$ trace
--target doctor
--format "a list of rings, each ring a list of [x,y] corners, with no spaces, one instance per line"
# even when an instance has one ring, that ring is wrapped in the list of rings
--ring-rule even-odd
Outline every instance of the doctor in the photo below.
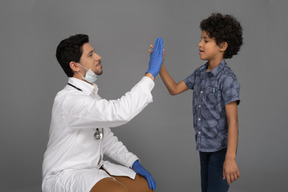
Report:
[[[57,48],[56,56],[58,61],[66,74],[69,77],[67,85],[57,94],[53,105],[48,145],[44,156],[42,190],[45,192],[90,192],[143,192],[155,190],[156,184],[149,172],[142,167],[137,156],[127,150],[127,148],[114,136],[109,127],[116,127],[125,124],[142,111],[152,100],[151,90],[154,88],[154,79],[160,70],[163,58],[163,41],[160,37],[156,40],[154,50],[150,55],[149,68],[146,74],[142,78],[132,89],[119,99],[115,100],[106,100],[101,98],[98,94],[98,88],[95,83],[97,76],[102,74],[101,56],[99,56],[89,42],[88,35],[79,34],[70,37],[61,41]],[[122,165],[117,165],[103,160],[103,155],[106,155]]]

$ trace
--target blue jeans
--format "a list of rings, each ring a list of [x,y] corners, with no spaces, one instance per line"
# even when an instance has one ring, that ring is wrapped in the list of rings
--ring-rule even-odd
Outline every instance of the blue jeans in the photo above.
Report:
[[[226,154],[227,148],[226,148],[216,152],[199,152],[200,156],[201,170],[201,184],[202,192],[227,192],[229,188],[229,186],[226,179],[224,181],[223,178],[223,166]]]

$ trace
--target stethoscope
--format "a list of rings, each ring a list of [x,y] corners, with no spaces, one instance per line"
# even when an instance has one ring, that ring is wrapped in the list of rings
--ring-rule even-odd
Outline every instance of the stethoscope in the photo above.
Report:
[[[94,138],[97,140],[101,140],[103,137],[103,133],[98,129],[100,128],[96,128],[96,132],[94,134]]]
[[[98,129],[100,128],[96,128],[96,132],[94,134],[94,138],[97,140],[101,140],[103,137],[103,133]],[[83,90],[69,83],[67,83],[67,84],[80,91],[81,91]]]

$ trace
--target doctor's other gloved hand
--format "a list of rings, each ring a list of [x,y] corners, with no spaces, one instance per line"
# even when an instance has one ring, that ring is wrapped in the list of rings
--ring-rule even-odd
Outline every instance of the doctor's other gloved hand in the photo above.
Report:
[[[147,71],[147,73],[151,73],[153,76],[155,78],[159,72],[160,71],[163,60],[163,40],[160,36],[155,42],[154,48],[153,51],[150,55],[149,67]]]
[[[137,174],[138,174],[142,176],[144,176],[148,183],[149,188],[153,190],[157,189],[156,188],[156,183],[149,172],[143,167],[142,166],[138,160],[137,160],[133,163],[132,168]]]

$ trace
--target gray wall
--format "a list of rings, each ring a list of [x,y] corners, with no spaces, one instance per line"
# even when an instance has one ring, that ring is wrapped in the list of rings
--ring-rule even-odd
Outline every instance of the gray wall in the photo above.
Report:
[[[241,103],[239,107],[240,139],[237,161],[241,172],[241,178],[231,186],[231,191],[282,191],[286,189],[288,166],[287,143],[287,85],[286,74],[288,69],[287,60],[288,29],[287,25],[288,13],[288,0],[219,0],[215,1],[177,0],[104,0],[100,1],[94,0],[53,0],[49,1],[31,0],[12,0],[0,2],[1,44],[0,52],[1,64],[0,84],[1,88],[0,143],[0,192],[29,192],[40,192],[42,158],[47,145],[52,103],[56,93],[66,85],[67,78],[55,59],[55,50],[60,40],[77,33],[86,33],[90,35],[91,43],[103,58],[104,73],[97,81],[100,88],[100,94],[103,98],[115,99],[121,96],[140,80],[147,69],[149,59],[148,46],[159,36],[163,37],[166,50],[166,67],[176,81],[182,80],[192,73],[194,69],[203,63],[198,56],[198,44],[200,37],[199,22],[214,12],[218,12],[232,14],[240,20],[244,29],[244,43],[239,55],[227,61],[236,74],[241,85]],[[192,91],[188,91],[178,96],[170,97],[159,76],[153,91],[154,101],[138,116],[126,125],[113,129],[118,137],[124,142],[129,149],[140,157],[143,164],[152,174],[157,182],[157,191],[161,192],[184,191],[200,191],[199,155],[195,149],[194,132],[192,125]]]

